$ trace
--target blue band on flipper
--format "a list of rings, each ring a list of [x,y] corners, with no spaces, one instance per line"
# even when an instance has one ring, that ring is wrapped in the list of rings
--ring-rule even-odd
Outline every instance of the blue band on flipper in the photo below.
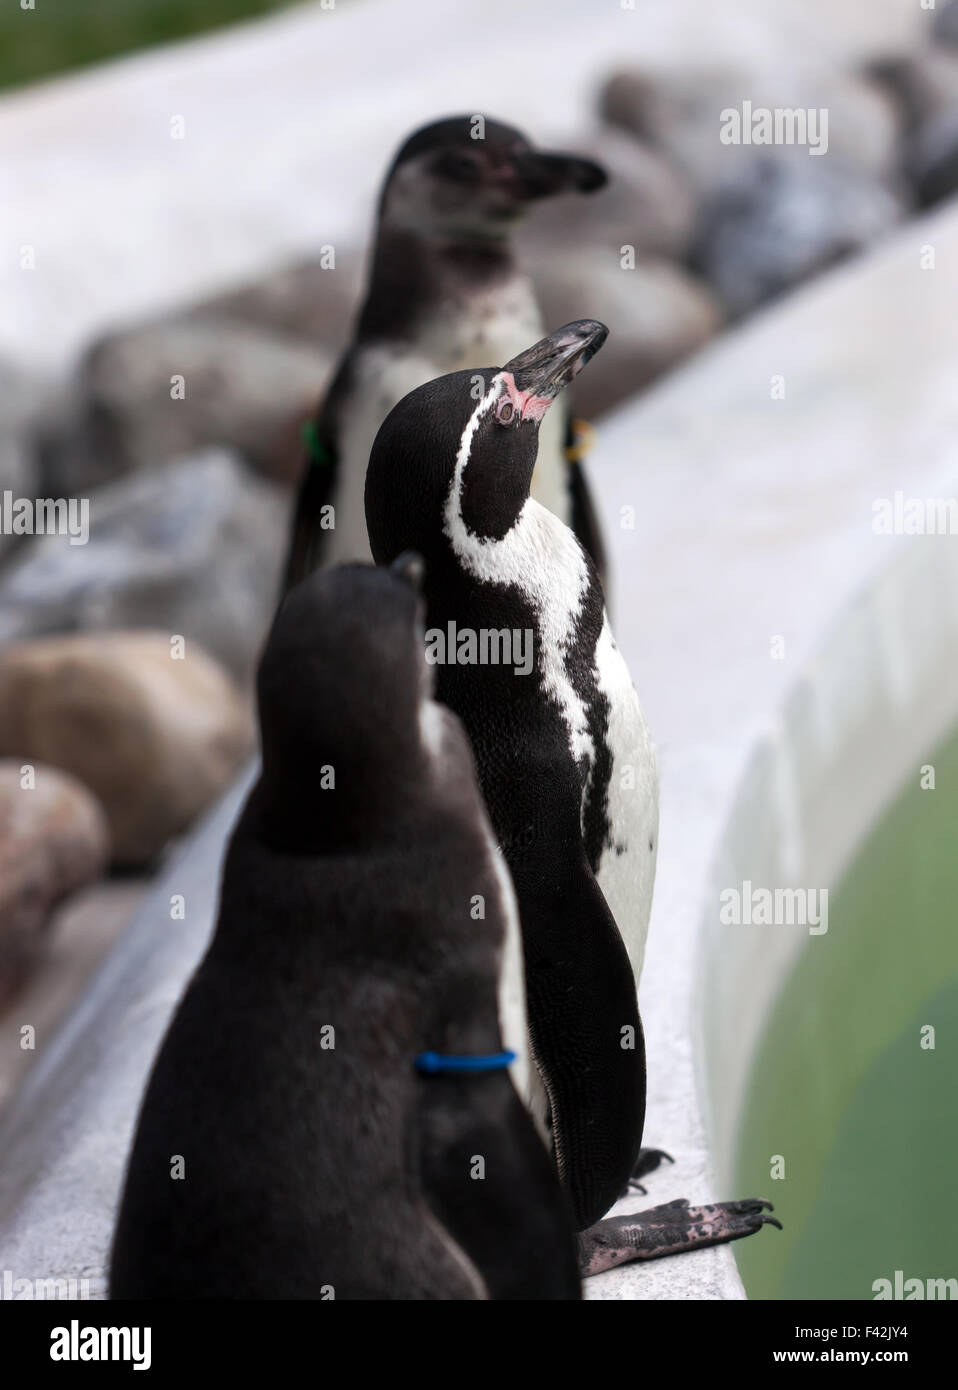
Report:
[[[504,1051],[499,1053],[457,1056],[428,1051],[420,1054],[415,1058],[414,1064],[417,1071],[426,1075],[487,1072],[505,1069],[517,1058],[513,1051]]]

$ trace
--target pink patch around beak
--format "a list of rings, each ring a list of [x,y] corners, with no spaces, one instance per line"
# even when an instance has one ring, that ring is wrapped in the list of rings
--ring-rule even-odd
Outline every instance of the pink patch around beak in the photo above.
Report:
[[[538,396],[530,392],[520,391],[516,386],[512,374],[508,372],[502,372],[502,378],[505,384],[510,398],[521,419],[526,420],[541,421],[555,398]]]

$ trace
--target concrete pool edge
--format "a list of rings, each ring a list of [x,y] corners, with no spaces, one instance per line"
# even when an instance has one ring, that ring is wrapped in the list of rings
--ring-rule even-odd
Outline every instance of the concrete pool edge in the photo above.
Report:
[[[958,219],[954,203],[909,225],[870,256],[841,267],[712,345],[646,396],[603,422],[591,469],[612,554],[614,624],[658,744],[662,782],[662,817],[655,899],[640,1000],[649,1056],[648,1142],[672,1149],[680,1163],[650,1180],[646,1206],[683,1196],[697,1202],[771,1193],[736,1192],[731,1158],[750,1056],[800,942],[783,936],[752,951],[718,926],[719,892],[745,880],[828,886],[909,773],[915,772],[956,712],[942,676],[956,620],[954,537],[881,533],[873,524],[878,499],[958,496],[958,406],[952,385],[958,334],[945,292],[958,252]],[[626,1267],[590,1282],[589,1298],[744,1298],[732,1246],[643,1267]],[[830,794],[850,774],[855,778],[855,797]],[[938,276],[919,269],[930,247],[937,253]],[[780,401],[770,400],[769,381],[788,385]],[[748,980],[750,959],[763,978]]]
[[[800,952],[813,937],[801,926],[754,926],[742,929],[719,922],[720,893],[747,880],[757,888],[781,885],[836,889],[874,826],[958,723],[958,686],[949,681],[949,656],[958,646],[958,550],[944,537],[925,537],[899,555],[879,581],[868,587],[838,620],[818,654],[791,688],[778,722],[752,751],[712,866],[709,893],[700,917],[701,959],[694,990],[697,1076],[716,1174],[726,1188],[734,1182],[736,1143],[744,1116],[749,1073],[765,1027]],[[920,614],[927,620],[924,628],[905,617]]]

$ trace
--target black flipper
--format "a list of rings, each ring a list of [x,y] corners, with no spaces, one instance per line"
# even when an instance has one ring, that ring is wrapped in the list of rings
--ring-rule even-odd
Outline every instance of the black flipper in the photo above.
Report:
[[[571,506],[570,515],[572,530],[595,564],[603,589],[607,609],[609,604],[608,577],[606,555],[600,527],[582,461],[589,428],[582,420],[568,418],[565,449],[568,486]]]
[[[580,1272],[587,1277],[629,1262],[650,1260],[728,1242],[756,1233],[765,1224],[782,1227],[776,1219],[764,1213],[773,1209],[769,1201],[750,1199],[693,1207],[683,1198],[667,1204],[630,1215],[606,1218],[578,1235]]]
[[[280,598],[323,564],[325,543],[330,531],[322,525],[323,508],[334,504],[340,463],[337,445],[340,412],[352,385],[352,358],[347,356],[340,365],[314,420],[304,430],[306,457],[297,495]]]
[[[609,908],[586,862],[580,841],[577,853],[572,845],[566,862],[570,870],[561,881],[542,883],[540,874],[534,889],[523,891],[521,864],[513,869],[519,901],[534,907],[535,921],[522,920],[531,1044],[549,1102],[557,1167],[579,1231],[591,1225],[613,1205],[627,1183],[638,1157],[644,1117],[646,1083],[644,1045],[631,964]]]

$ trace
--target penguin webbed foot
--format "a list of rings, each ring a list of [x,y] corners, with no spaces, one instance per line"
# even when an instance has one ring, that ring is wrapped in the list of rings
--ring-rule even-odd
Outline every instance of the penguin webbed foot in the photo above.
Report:
[[[641,1148],[626,1187],[620,1195],[620,1198],[637,1193],[645,1195],[647,1190],[641,1181],[643,1177],[657,1169],[663,1160],[674,1164],[675,1160],[670,1154],[663,1150],[647,1148]]]
[[[663,1205],[625,1216],[607,1218],[577,1235],[580,1273],[587,1277],[629,1262],[650,1260],[729,1242],[756,1233],[765,1223],[781,1229],[780,1222],[765,1213],[774,1209],[772,1203],[761,1199],[747,1199],[694,1207],[684,1198]]]

